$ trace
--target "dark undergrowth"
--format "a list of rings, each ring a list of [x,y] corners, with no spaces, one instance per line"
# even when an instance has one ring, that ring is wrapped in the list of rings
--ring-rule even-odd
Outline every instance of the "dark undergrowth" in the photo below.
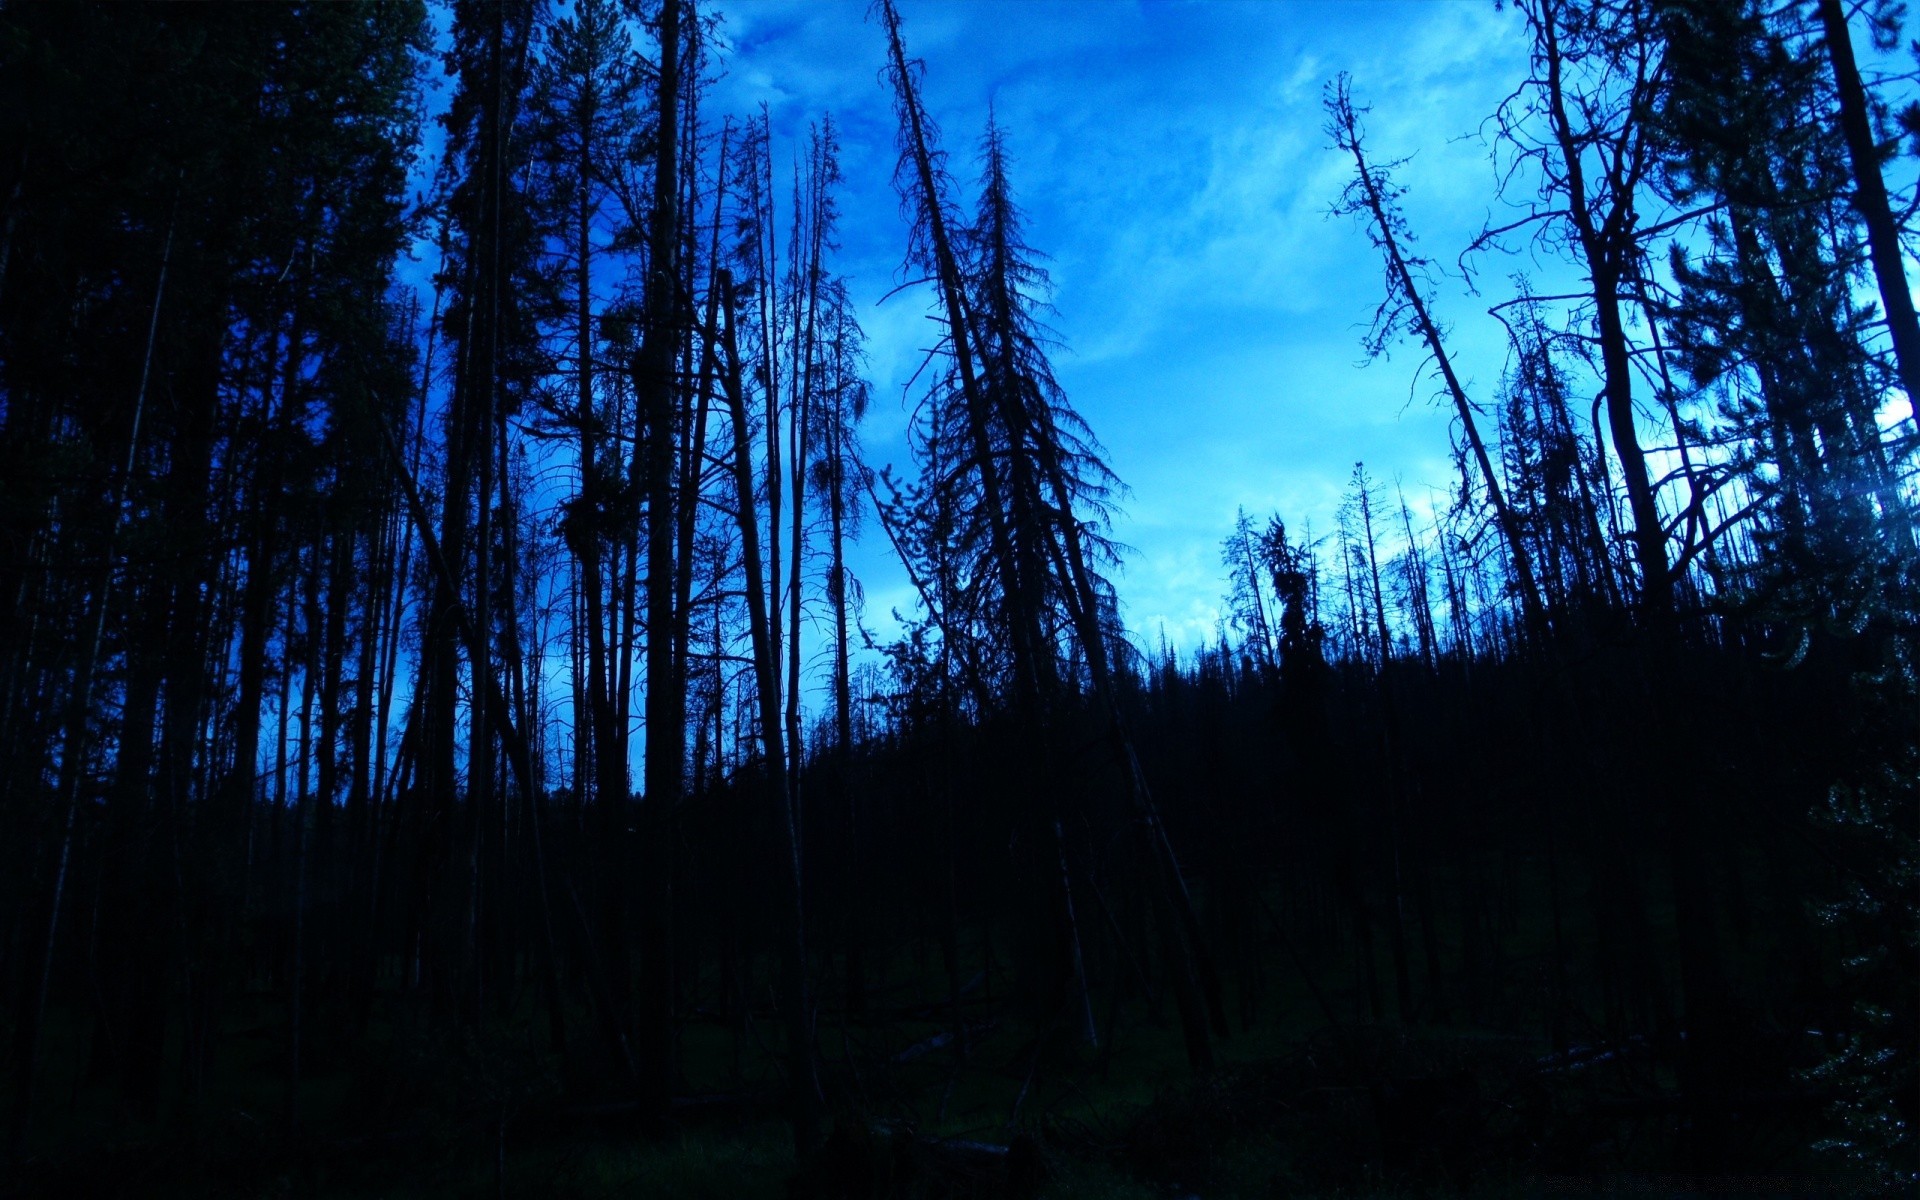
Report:
[[[1260,1021],[1220,1043],[1220,1066],[1201,1079],[1188,1069],[1166,997],[1130,997],[1102,1014],[1100,1046],[1023,1020],[981,971],[968,998],[967,1046],[959,1053],[930,978],[904,953],[873,1014],[857,1022],[823,1014],[818,1036],[837,1119],[827,1151],[797,1176],[779,1093],[777,1022],[767,1013],[745,1022],[688,1021],[680,1041],[686,1089],[667,1121],[643,1121],[594,1063],[576,1063],[565,1081],[527,999],[524,1016],[453,1038],[415,1032],[396,1012],[366,1041],[379,1050],[303,1085],[298,1129],[286,1130],[279,1009],[264,1000],[226,1040],[197,1107],[164,1101],[154,1114],[130,1113],[78,1073],[45,1112],[35,1151],[0,1188],[2,1196],[313,1198],[598,1197],[957,1199],[963,1197],[1208,1198],[1608,1195],[1881,1195],[1809,1149],[1825,1129],[1820,1096],[1796,1081],[1826,1050],[1807,1035],[1751,1039],[1753,1089],[1731,1107],[1708,1115],[1731,1173],[1684,1170],[1699,1120],[1675,1101],[1674,1046],[1641,1037],[1616,1046],[1576,1040],[1557,1053],[1544,1033],[1513,1028],[1327,1023],[1303,980],[1276,972]],[[1358,987],[1327,983],[1336,1015],[1365,1009]]]

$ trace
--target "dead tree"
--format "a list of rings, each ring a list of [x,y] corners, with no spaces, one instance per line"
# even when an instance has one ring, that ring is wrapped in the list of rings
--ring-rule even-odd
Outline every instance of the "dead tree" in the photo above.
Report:
[[[1377,357],[1404,328],[1421,339],[1440,374],[1475,461],[1513,564],[1529,629],[1537,636],[1545,633],[1545,614],[1522,526],[1507,498],[1478,425],[1475,412],[1446,348],[1443,333],[1431,313],[1424,276],[1429,262],[1411,250],[1412,234],[1397,202],[1405,189],[1394,183],[1392,173],[1398,163],[1372,164],[1367,160],[1358,110],[1352,102],[1348,77],[1342,74],[1328,87],[1325,104],[1329,117],[1328,132],[1337,147],[1353,159],[1356,172],[1333,211],[1343,214],[1365,214],[1369,239],[1384,257],[1386,297],[1377,311],[1365,345],[1369,354]]]

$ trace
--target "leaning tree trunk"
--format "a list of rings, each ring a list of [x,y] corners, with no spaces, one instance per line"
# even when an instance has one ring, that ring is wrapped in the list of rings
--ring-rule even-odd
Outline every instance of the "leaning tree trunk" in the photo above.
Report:
[[[1894,347],[1901,385],[1910,397],[1920,397],[1920,324],[1905,277],[1899,234],[1880,166],[1880,154],[1871,130],[1868,99],[1853,52],[1846,14],[1839,0],[1817,0],[1836,86],[1840,125],[1847,144],[1855,179],[1854,204],[1867,227],[1871,261]]]

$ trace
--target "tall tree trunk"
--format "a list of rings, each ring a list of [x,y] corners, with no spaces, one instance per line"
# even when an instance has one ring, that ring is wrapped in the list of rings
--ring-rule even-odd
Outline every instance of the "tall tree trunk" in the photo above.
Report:
[[[1416,1016],[1406,938],[1405,892],[1402,847],[1402,816],[1405,782],[1399,756],[1403,752],[1397,702],[1391,690],[1392,639],[1384,608],[1384,594],[1379,570],[1375,535],[1371,520],[1372,499],[1366,477],[1356,468],[1356,479],[1370,587],[1370,594],[1379,640],[1376,680],[1384,716],[1382,727],[1386,738],[1382,754],[1386,764],[1388,819],[1386,844],[1391,890],[1387,932],[1394,975],[1398,1016],[1403,1023],[1412,1023]]]
[[[925,222],[948,335],[964,396],[968,436],[978,465],[993,557],[1007,575],[1004,584],[1010,596],[1024,595],[1010,533],[1000,471],[991,435],[988,403],[979,377],[966,313],[964,280],[947,226],[944,198],[936,178],[921,103],[905,53],[898,12],[892,0],[882,0],[882,17],[888,31],[891,73],[914,167],[921,215]],[[1026,709],[1037,713],[1037,681],[1032,674],[1038,654],[1039,633],[1025,613],[1017,611],[1012,631],[1018,691],[1027,698]]]
[[[815,1059],[807,989],[802,877],[797,827],[789,793],[779,697],[779,663],[770,636],[768,582],[761,561],[746,408],[735,331],[733,286],[730,273],[722,270],[717,279],[725,311],[723,382],[732,420],[736,513],[742,541],[746,591],[764,759],[767,798],[781,836],[783,863],[779,917],[783,1015],[787,1038],[791,1120],[796,1152],[804,1162],[819,1147],[823,1103]]]
[[[1391,201],[1366,158],[1359,124],[1342,76],[1332,102],[1332,117],[1343,147],[1353,158],[1364,201],[1391,277],[1412,311],[1415,328],[1439,369],[1484,485],[1518,577],[1530,631],[1539,637],[1546,632],[1545,617],[1532,560],[1518,519],[1509,503],[1480,432],[1474,409],[1456,372],[1438,325],[1433,319],[1401,245],[1400,229],[1392,218]]]
[[[325,538],[316,536],[310,549],[304,584],[305,661],[302,665],[300,762],[293,836],[294,840],[290,905],[290,935],[286,1015],[286,1069],[282,1110],[283,1130],[290,1137],[299,1126],[305,987],[305,944],[309,842],[316,804],[328,802],[310,782],[313,777],[314,717],[317,678],[331,668],[322,662],[334,649],[321,638],[320,574],[326,567]]]
[[[1855,61],[1846,13],[1840,0],[1817,0],[1829,59],[1835,79],[1840,125],[1847,144],[1855,181],[1854,205],[1866,224],[1872,265],[1895,352],[1899,378],[1909,397],[1920,397],[1920,325],[1905,276],[1899,233],[1881,170],[1881,154],[1872,134],[1869,101]]]
[[[848,575],[845,556],[848,467],[846,460],[845,402],[840,391],[847,383],[840,375],[842,358],[837,345],[835,353],[835,401],[830,410],[833,426],[828,445],[831,559],[828,594],[833,607],[835,632],[833,678],[836,779],[842,795],[845,820],[843,890],[848,922],[845,973],[846,1009],[852,1015],[864,1013],[865,868],[861,838],[861,813],[853,778],[853,732],[850,671]]]
[[[98,667],[112,595],[113,570],[129,487],[137,464],[141,432],[161,310],[172,253],[174,222],[170,220],[162,251],[129,433],[124,470],[114,494],[110,520],[90,593],[93,603],[91,626],[72,679],[61,758],[59,838],[51,875],[44,926],[29,972],[23,972],[24,988],[15,1030],[18,1089],[12,1139],[16,1153],[24,1147],[36,1100],[41,1033],[49,990],[85,772],[94,676]]]
[[[647,511],[647,597],[645,813],[641,823],[641,882],[646,894],[640,917],[642,981],[636,1032],[637,1065],[643,1105],[664,1114],[672,1089],[673,1004],[670,851],[671,823],[683,789],[686,705],[678,689],[674,658],[676,610],[674,457],[680,413],[674,373],[679,307],[679,151],[682,36],[680,0],[663,0],[660,16],[660,60],[653,206],[645,296],[647,326],[639,360],[635,365],[635,388],[645,416],[643,445],[636,448],[636,475],[644,452]]]
[[[1636,95],[1619,131],[1602,140],[1602,149],[1613,155],[1615,165],[1598,185],[1590,185],[1583,155],[1587,140],[1573,126],[1565,75],[1566,52],[1561,42],[1561,0],[1542,0],[1530,17],[1546,75],[1542,81],[1550,125],[1565,179],[1566,207],[1588,275],[1593,295],[1609,433],[1620,463],[1634,525],[1631,536],[1641,576],[1641,604],[1657,636],[1672,622],[1674,580],[1666,551],[1666,537],[1638,433],[1632,399],[1632,352],[1627,340],[1620,289],[1636,253],[1633,183],[1640,169],[1627,163],[1648,153],[1640,126],[1651,117],[1641,106],[1645,97]],[[1597,200],[1604,211],[1597,222],[1593,207]]]

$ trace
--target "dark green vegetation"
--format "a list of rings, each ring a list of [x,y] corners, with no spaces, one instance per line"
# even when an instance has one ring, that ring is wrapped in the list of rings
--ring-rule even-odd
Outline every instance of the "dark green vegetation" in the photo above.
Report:
[[[1197,657],[1140,654],[1117,623],[1106,515],[1116,483],[1049,366],[1040,257],[1024,243],[1003,131],[988,127],[971,202],[951,174],[893,3],[875,6],[876,63],[895,104],[907,278],[923,282],[939,340],[921,376],[911,479],[861,463],[862,335],[833,263],[840,175],[834,125],[822,115],[787,183],[776,173],[767,118],[710,112],[714,14],[692,1],[452,4],[436,50],[421,5],[0,6],[0,971],[8,1194],[813,1196],[1515,1194],[1684,1174],[1705,1191],[1747,1175],[1827,1193],[1912,1186],[1916,1089],[1916,426],[1894,403],[1920,385],[1920,344],[1899,245],[1908,213],[1881,173],[1902,149],[1856,65],[1841,4],[1525,0],[1534,68],[1488,125],[1515,211],[1465,261],[1525,242],[1580,280],[1577,293],[1497,304],[1513,349],[1498,395],[1476,398],[1454,370],[1423,258],[1343,78],[1328,87],[1328,135],[1354,174],[1336,205],[1380,250],[1386,295],[1368,349],[1413,342],[1455,418],[1461,474],[1450,507],[1419,519],[1357,469],[1337,531],[1322,539],[1243,517],[1225,543],[1232,625]],[[868,666],[845,547],[876,521],[920,595],[902,638]],[[406,199],[434,54],[450,77],[443,156],[422,204]],[[431,285],[403,285],[402,247],[438,246]],[[801,695],[823,673],[830,702],[810,717]]]

